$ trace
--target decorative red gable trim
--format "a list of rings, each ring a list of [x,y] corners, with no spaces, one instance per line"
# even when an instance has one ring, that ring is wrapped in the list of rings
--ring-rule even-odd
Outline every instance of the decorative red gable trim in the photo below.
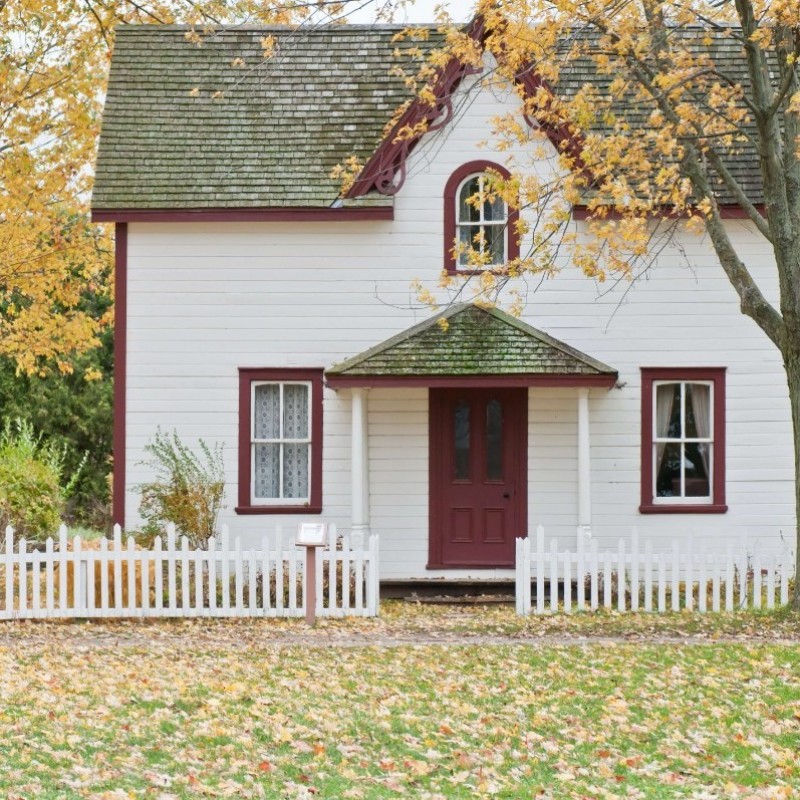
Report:
[[[246,222],[252,221],[283,222],[321,222],[340,221],[393,220],[394,212],[392,206],[382,206],[370,207],[334,207],[233,208],[168,209],[92,209],[92,221],[100,223],[105,222],[125,223],[130,222]]]
[[[562,123],[557,125],[540,121],[525,114],[524,117],[528,125],[532,128],[537,128],[545,134],[557,152],[566,154],[572,158],[578,170],[585,171],[587,180],[590,184],[594,182],[586,169],[582,156],[582,147],[583,137],[570,130],[568,124]],[[555,95],[548,82],[534,72],[534,65],[529,65],[516,76],[515,80],[524,90],[526,97],[533,97],[543,88],[551,99]]]
[[[406,175],[406,161],[425,133],[432,133],[445,127],[453,118],[452,96],[464,78],[479,71],[453,57],[434,80],[432,90],[437,102],[432,104],[424,101],[418,97],[413,100],[405,111],[386,134],[346,194],[347,199],[361,197],[373,191],[390,196],[396,194],[403,185]],[[486,35],[483,17],[476,17],[469,26],[466,33],[476,41],[483,41]],[[414,130],[419,126],[425,129],[409,137],[401,137],[400,132],[407,128]]]
[[[416,97],[384,137],[344,197],[357,198],[374,191],[384,195],[394,195],[400,190],[406,178],[406,161],[424,135],[437,131],[449,124],[453,117],[452,97],[463,79],[481,71],[460,61],[453,57],[433,81],[432,90],[436,100],[433,105]],[[556,126],[525,116],[526,122],[544,133],[559,152],[568,152],[582,168],[579,140],[564,124]],[[523,89],[530,98],[541,88],[549,89],[547,83],[529,65],[514,78]],[[478,16],[467,29],[467,33],[473,40],[482,44],[488,35],[483,18]],[[408,137],[400,135],[405,128],[416,130],[419,126],[418,131]]]
[[[119,221],[115,226],[115,271],[114,278],[115,300],[114,333],[114,376],[113,399],[113,439],[112,522],[124,527],[125,522],[126,436],[126,360],[127,336],[127,224]]]

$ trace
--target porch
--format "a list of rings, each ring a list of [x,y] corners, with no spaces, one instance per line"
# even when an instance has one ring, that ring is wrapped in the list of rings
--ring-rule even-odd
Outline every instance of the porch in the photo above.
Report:
[[[381,578],[386,580],[459,581],[499,581],[513,578],[515,538],[526,535],[530,526],[548,518],[545,506],[561,501],[557,514],[573,538],[565,544],[575,549],[575,532],[587,548],[592,530],[591,409],[594,397],[601,400],[616,383],[617,373],[609,366],[500,311],[462,303],[326,371],[326,384],[350,400],[351,529],[355,540],[379,532],[383,551]]]

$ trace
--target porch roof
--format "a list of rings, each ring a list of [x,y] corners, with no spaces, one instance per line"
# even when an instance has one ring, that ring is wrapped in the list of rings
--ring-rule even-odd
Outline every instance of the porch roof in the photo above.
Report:
[[[613,387],[618,371],[496,308],[487,309],[466,302],[454,306],[388,339],[381,343],[326,370],[326,382],[333,388],[352,386],[523,386],[532,385]]]

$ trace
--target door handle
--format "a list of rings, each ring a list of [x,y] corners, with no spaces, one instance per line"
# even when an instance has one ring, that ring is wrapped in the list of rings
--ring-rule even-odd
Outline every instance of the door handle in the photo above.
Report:
[[[503,496],[505,499],[509,499],[511,495],[510,494],[509,492],[505,492],[504,491]]]

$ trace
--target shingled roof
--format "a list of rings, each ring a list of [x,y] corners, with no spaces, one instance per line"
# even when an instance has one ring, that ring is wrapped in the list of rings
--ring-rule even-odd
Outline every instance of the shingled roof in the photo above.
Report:
[[[718,71],[731,81],[746,87],[750,84],[744,47],[735,35],[736,29],[722,27],[716,30],[694,26],[675,29],[673,35],[680,38],[679,46],[691,53],[709,55]],[[755,122],[751,120],[741,126],[751,139],[737,143],[738,153],[724,158],[726,167],[736,179],[751,202],[757,205],[765,203],[757,150],[753,143],[757,135]],[[600,96],[604,96],[616,75],[599,74],[590,57],[582,56],[565,63],[554,88],[557,94],[564,97],[573,97],[581,88],[591,85]],[[632,132],[646,127],[653,107],[634,98],[632,89],[629,101],[615,103],[613,111],[620,120],[624,120]],[[715,185],[713,173],[711,179],[718,202],[723,205],[735,205],[739,202],[719,179]],[[575,33],[579,42],[588,42],[590,51],[599,52],[600,33],[593,29],[587,28]],[[599,122],[592,127],[594,131],[605,134],[611,130]]]
[[[204,38],[201,46],[187,42],[185,26],[125,26],[118,29],[109,80],[96,171],[93,205],[95,209],[328,207],[338,199],[340,184],[329,176],[333,167],[354,154],[366,160],[373,152],[396,108],[409,97],[409,89],[390,69],[401,60],[408,67],[410,58],[394,55],[420,43],[392,41],[403,26],[341,26],[312,29],[272,27],[222,29]],[[262,38],[275,36],[277,55],[263,59]],[[369,197],[368,205],[391,204],[390,197]]]
[[[458,377],[495,376],[520,377],[551,376],[581,378],[603,378],[612,386],[617,376],[614,369],[508,314],[496,308],[487,309],[463,302],[452,307],[362,353],[331,367],[325,372],[329,383],[336,384],[336,379],[383,378],[404,376],[431,377]],[[442,326],[440,320],[446,320],[448,325]]]
[[[410,64],[406,49],[421,46],[416,40],[393,41],[403,26],[336,26],[311,29],[271,27],[221,29],[205,38],[201,46],[188,42],[184,26],[124,26],[117,30],[96,170],[93,204],[94,210],[327,208],[337,202],[341,184],[329,176],[333,167],[353,155],[366,162],[375,152],[397,107],[411,97],[407,86],[391,67]],[[554,90],[567,97],[589,82],[604,92],[611,77],[598,75],[589,59],[578,59],[564,69]],[[727,164],[755,204],[764,202],[757,157],[751,145],[744,144],[742,153]],[[746,81],[741,45],[733,38],[717,34],[710,46],[715,59],[731,75]],[[648,111],[633,102],[618,110],[634,128],[645,124]],[[374,192],[345,202],[349,205],[391,206],[391,198]],[[276,38],[277,56],[264,60],[261,41],[266,35]],[[719,200],[724,204],[734,200],[720,185]],[[710,48],[704,35],[697,31],[697,47]],[[442,40],[434,33],[426,47],[435,47]]]

